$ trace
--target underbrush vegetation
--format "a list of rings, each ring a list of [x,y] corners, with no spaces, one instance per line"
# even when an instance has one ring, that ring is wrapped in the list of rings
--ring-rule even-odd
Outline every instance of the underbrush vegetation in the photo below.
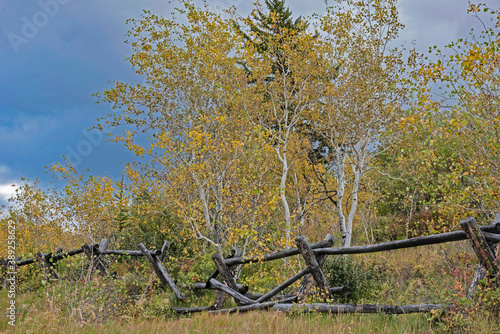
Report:
[[[384,278],[384,274],[374,263],[368,264],[359,260],[354,257],[342,256],[328,258],[323,266],[323,271],[331,288],[332,287],[344,286],[347,289],[337,298],[337,302],[342,303],[357,303],[366,300],[374,299],[381,287],[381,283]]]

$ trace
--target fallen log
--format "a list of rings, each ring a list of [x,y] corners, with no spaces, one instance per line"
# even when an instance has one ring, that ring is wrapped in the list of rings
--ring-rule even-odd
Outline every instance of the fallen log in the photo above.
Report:
[[[347,247],[325,248],[319,248],[313,249],[313,253],[317,256],[323,254],[330,255],[353,254],[357,254],[379,252],[383,251],[400,249],[435,244],[464,240],[468,239],[464,231],[457,231],[455,232],[448,232],[429,236],[417,237],[403,240],[399,240],[372,245]],[[500,233],[500,223],[496,223],[485,226],[481,226],[479,230],[493,233]]]
[[[269,309],[275,305],[292,305],[290,304],[285,304],[295,302],[298,296],[293,296],[288,298],[287,298],[276,301],[272,301],[243,306],[234,308],[217,310],[212,310],[207,313],[212,314],[228,314],[237,312],[242,313],[257,310]]]
[[[292,311],[311,312],[330,313],[334,314],[353,313],[375,313],[398,314],[421,313],[429,312],[435,310],[446,309],[450,308],[446,305],[434,304],[406,305],[399,306],[393,305],[374,305],[366,304],[362,305],[352,304],[336,304],[314,303],[312,304],[277,304],[273,306],[273,311],[292,312]]]
[[[172,307],[172,311],[173,310],[178,313],[183,314],[197,313],[212,310],[213,308],[213,306],[204,306],[202,307],[193,307],[189,308],[179,307]]]
[[[225,309],[215,310],[211,310],[207,312],[210,314],[226,314],[235,313],[237,312],[242,313],[251,311],[256,310],[260,310],[269,309],[273,307],[276,303],[275,301],[271,301],[269,302],[261,303],[244,306],[240,307]]]

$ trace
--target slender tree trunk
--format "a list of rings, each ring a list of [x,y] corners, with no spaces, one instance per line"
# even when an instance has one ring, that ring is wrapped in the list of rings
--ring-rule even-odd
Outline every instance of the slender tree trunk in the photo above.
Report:
[[[288,202],[286,196],[286,182],[289,168],[287,158],[287,142],[288,138],[286,138],[283,147],[281,156],[278,152],[279,158],[282,164],[282,172],[279,190],[280,196],[284,211],[284,216],[286,224],[286,232],[287,248],[291,247],[290,244],[291,244],[290,240],[291,236],[291,223],[290,210]]]
[[[210,216],[208,200],[207,199],[203,187],[199,186],[198,190],[199,190],[200,201],[203,203],[203,213],[205,220],[207,231],[211,232],[213,231],[213,227],[212,222]]]
[[[343,199],[345,191],[345,164],[346,156],[342,146],[340,145],[336,145],[335,156],[336,166],[337,188],[337,213],[339,221],[339,225],[343,241],[344,247],[346,242],[348,232],[346,226],[346,221],[343,209]]]
[[[412,195],[411,194],[410,204],[410,208],[409,213],[406,224],[406,239],[410,238],[409,237],[409,228],[413,212],[414,208],[414,200],[416,193],[417,188],[415,188],[415,189]]]
[[[346,237],[344,241],[344,247],[350,247],[352,242],[352,233],[353,221],[357,210],[358,202],[358,192],[362,177],[365,171],[365,165],[366,154],[365,149],[367,145],[366,141],[361,147],[359,152],[360,156],[357,160],[357,164],[353,165],[352,168],[354,175],[354,182],[352,190],[352,195],[351,206],[347,220],[346,225]]]
[[[346,225],[346,230],[343,247],[350,247],[352,242],[352,230],[353,222],[357,208],[358,202],[358,191],[361,178],[361,174],[358,170],[355,173],[355,180],[353,185],[352,194],[351,207],[347,218]]]

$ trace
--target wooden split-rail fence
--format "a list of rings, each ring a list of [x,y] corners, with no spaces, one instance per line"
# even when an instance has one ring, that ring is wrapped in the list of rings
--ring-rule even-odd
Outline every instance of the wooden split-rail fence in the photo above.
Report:
[[[196,283],[187,287],[198,289],[210,289],[218,291],[214,304],[203,307],[172,307],[177,313],[192,313],[206,311],[210,313],[228,313],[270,309],[278,311],[292,311],[297,310],[336,313],[377,313],[404,314],[418,312],[427,312],[440,309],[446,309],[447,305],[435,304],[405,305],[365,305],[326,303],[327,300],[335,300],[335,294],[345,291],[344,287],[330,287],[321,268],[328,255],[356,254],[377,252],[464,240],[468,239],[479,260],[479,264],[467,296],[472,297],[477,283],[487,277],[500,277],[500,214],[497,214],[492,224],[480,227],[474,218],[465,219],[460,224],[463,231],[458,231],[364,246],[348,247],[334,247],[334,239],[330,234],[321,242],[310,244],[303,235],[295,239],[296,247],[263,255],[243,257],[241,249],[235,247],[229,256],[224,259],[219,252],[212,255],[216,269],[205,282]],[[55,265],[58,261],[84,252],[90,263],[87,276],[88,279],[98,270],[102,275],[116,277],[116,273],[108,272],[104,255],[113,255],[144,256],[154,269],[144,294],[152,289],[153,275],[156,274],[163,286],[169,286],[178,300],[185,300],[176,283],[171,277],[162,262],[171,244],[166,240],[161,250],[148,250],[142,243],[138,245],[139,250],[107,250],[108,240],[104,238],[100,244],[91,245],[85,244],[80,248],[65,253],[59,248],[54,254],[38,252],[33,258],[15,261],[16,267],[37,263],[42,267],[47,281],[55,281],[61,279],[55,269]],[[265,294],[250,293],[249,287],[237,283],[235,276],[237,266],[288,258],[297,255],[302,256],[306,264],[305,268],[284,282]],[[313,289],[315,284],[317,293],[324,298],[325,303],[306,304],[301,302]],[[301,286],[295,293],[287,295],[278,295],[284,290],[302,278]],[[223,304],[228,295],[235,300],[237,307],[224,309]],[[6,269],[10,266],[9,260],[0,260]]]

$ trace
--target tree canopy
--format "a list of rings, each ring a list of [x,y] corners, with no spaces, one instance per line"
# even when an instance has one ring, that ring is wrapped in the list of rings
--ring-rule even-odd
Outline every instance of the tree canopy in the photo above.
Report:
[[[450,229],[458,218],[475,213],[488,217],[499,210],[499,55],[499,11],[475,5],[468,7],[471,15],[491,15],[483,32],[468,40],[460,40],[448,45],[449,54],[436,50],[435,61],[427,61],[415,51],[395,46],[402,26],[395,1],[339,1],[323,15],[307,18],[295,17],[282,0],[265,1],[265,9],[258,4],[248,18],[213,13],[186,0],[169,18],[146,11],[139,18],[131,19],[127,42],[133,52],[127,60],[142,80],[139,84],[115,82],[113,87],[96,94],[100,102],[112,105],[113,112],[101,118],[96,127],[137,155],[135,160],[125,164],[124,179],[117,183],[108,178],[82,174],[69,164],[56,164],[50,168],[67,182],[65,189],[42,191],[35,182],[20,189],[2,223],[15,216],[29,232],[53,228],[52,234],[78,236],[93,242],[107,236],[116,242],[133,243],[132,232],[142,235],[175,235],[179,243],[190,243],[191,250],[214,247],[222,251],[237,246],[254,255],[290,245],[293,237],[303,232],[317,238],[329,231],[341,236],[345,246],[375,239],[374,225],[381,221],[396,221],[398,233],[390,237],[405,237]],[[385,226],[376,229],[384,235]]]

